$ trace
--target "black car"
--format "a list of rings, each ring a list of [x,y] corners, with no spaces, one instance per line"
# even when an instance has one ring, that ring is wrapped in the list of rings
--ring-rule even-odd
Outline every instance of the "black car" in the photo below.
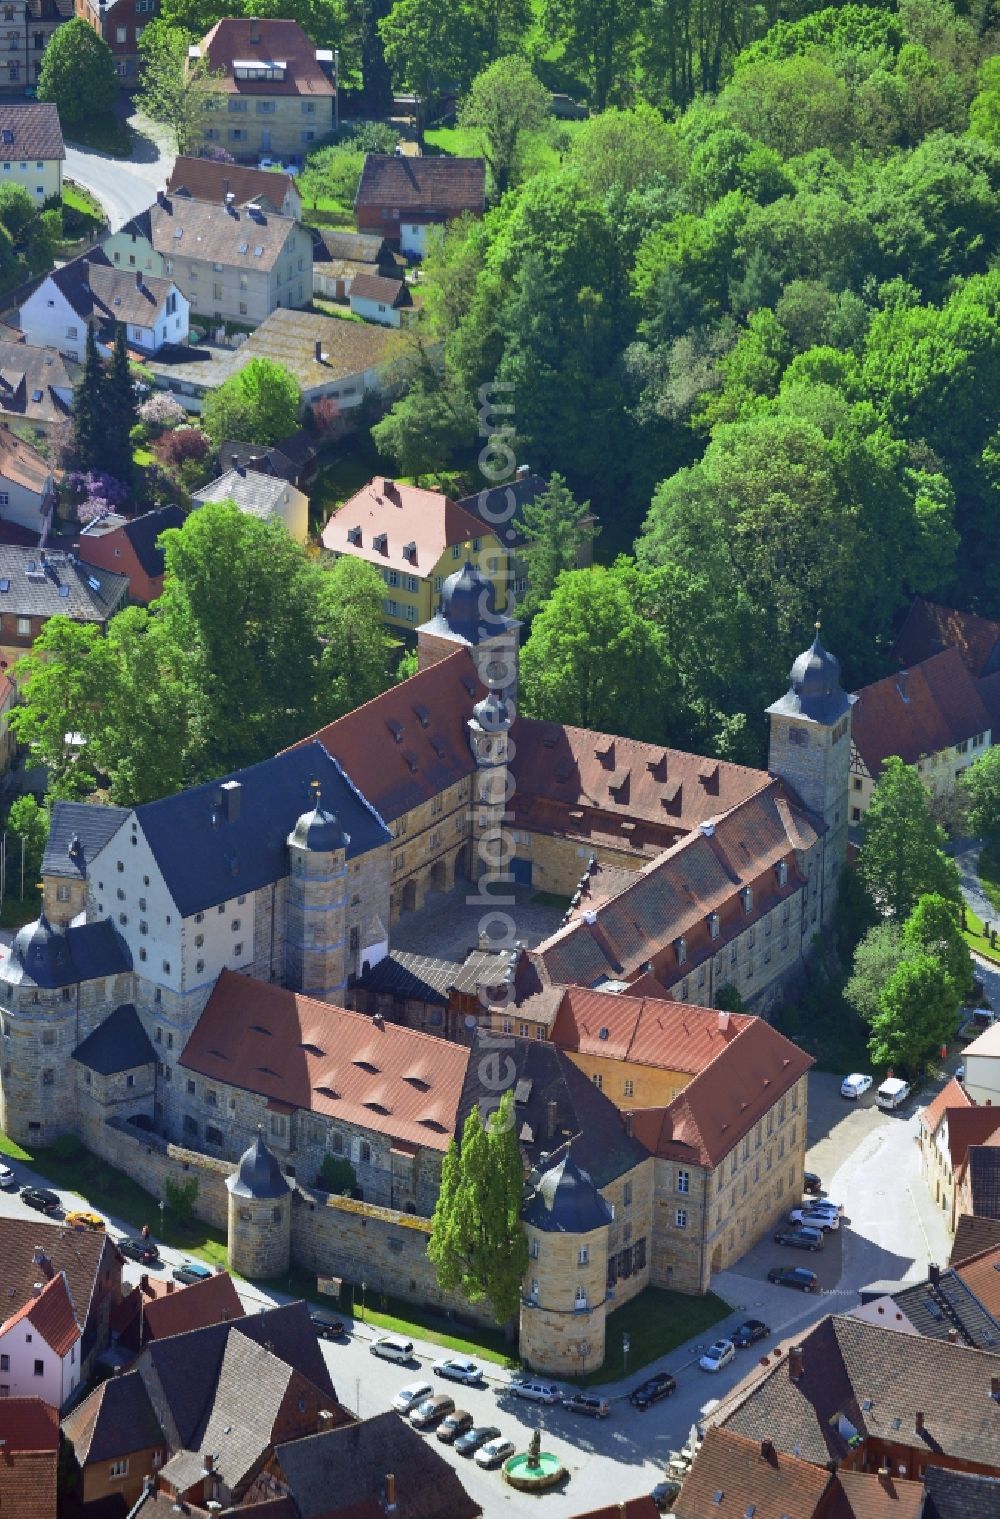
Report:
[[[453,1448],[462,1455],[470,1456],[482,1446],[495,1439],[500,1438],[502,1432],[497,1426],[477,1426],[458,1436],[454,1443]]]
[[[737,1348],[746,1348],[757,1341],[766,1338],[771,1332],[768,1326],[760,1320],[750,1319],[740,1325],[730,1337]]]
[[[575,1392],[563,1399],[563,1408],[570,1412],[582,1414],[597,1418],[607,1417],[611,1411],[611,1405],[608,1399],[592,1394],[580,1392]]]
[[[778,1231],[774,1236],[774,1242],[781,1245],[813,1251],[822,1250],[824,1242],[822,1232],[818,1229],[807,1227]]]
[[[660,1400],[672,1395],[676,1389],[676,1380],[670,1373],[662,1372],[653,1375],[633,1390],[629,1395],[629,1402],[640,1411],[644,1411]]]
[[[53,1214],[61,1208],[61,1200],[55,1192],[49,1189],[31,1186],[26,1186],[20,1191],[21,1200],[31,1207],[46,1214]]]
[[[311,1322],[318,1336],[329,1339],[342,1338],[345,1334],[345,1326],[341,1320],[318,1310],[310,1315]]]
[[[768,1271],[767,1278],[769,1282],[795,1288],[807,1292],[815,1291],[817,1284],[817,1278],[815,1273],[805,1268],[776,1266]]]
[[[117,1242],[117,1247],[121,1254],[130,1259],[145,1265],[162,1265],[156,1243],[139,1238],[124,1238]]]
[[[681,1481],[674,1479],[667,1479],[657,1484],[653,1489],[650,1495],[652,1502],[659,1512],[666,1512],[671,1509],[681,1490]]]
[[[822,1191],[822,1185],[821,1178],[815,1173],[805,1171],[803,1181],[804,1189],[806,1193],[814,1196],[820,1195]]]

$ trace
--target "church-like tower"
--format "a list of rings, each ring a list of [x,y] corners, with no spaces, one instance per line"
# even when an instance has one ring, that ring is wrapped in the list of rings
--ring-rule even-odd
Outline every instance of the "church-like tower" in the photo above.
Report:
[[[346,913],[347,872],[346,851],[349,840],[335,814],[321,807],[318,783],[314,783],[315,807],[300,817],[287,841],[290,857],[285,948],[285,985],[322,1001],[342,1002],[347,980]]]
[[[504,847],[503,828],[508,786],[509,734],[511,720],[507,703],[493,690],[475,706],[468,723],[470,743],[477,767],[473,782],[472,829],[472,875],[475,880],[488,871],[495,874],[506,871],[508,855]]]
[[[851,710],[855,698],[841,688],[839,661],[822,646],[817,622],[814,642],[792,663],[789,691],[767,709],[770,720],[769,771],[787,782],[807,808],[825,824],[818,877],[810,880],[809,922],[827,920],[834,908],[839,877],[847,858],[851,731]]]

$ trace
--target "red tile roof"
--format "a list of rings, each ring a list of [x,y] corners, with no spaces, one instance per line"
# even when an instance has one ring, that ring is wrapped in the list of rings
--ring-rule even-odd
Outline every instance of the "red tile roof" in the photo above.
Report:
[[[963,1261],[955,1269],[955,1273],[992,1317],[1000,1319],[1000,1244],[985,1249],[976,1255]]]
[[[957,1175],[965,1163],[967,1152],[970,1146],[981,1146],[993,1143],[995,1138],[1000,1144],[1000,1111],[988,1107],[953,1108],[948,1110],[948,1131],[949,1147],[953,1173]]]
[[[916,1519],[923,1512],[924,1498],[923,1482],[857,1471],[841,1470],[835,1475],[821,1519]]]
[[[291,175],[245,165],[227,164],[182,155],[177,157],[166,186],[168,193],[188,192],[193,198],[223,202],[227,193],[233,193],[237,205],[242,206],[259,199],[266,199],[275,210],[280,210],[286,196],[295,186]]]
[[[454,218],[466,211],[481,216],[485,202],[485,161],[481,158],[435,157],[399,157],[369,153],[366,157],[355,198],[355,208],[383,206],[400,210],[406,220],[414,216],[441,219]]]
[[[332,97],[336,91],[317,61],[315,45],[296,21],[271,18],[248,18],[238,17],[219,20],[201,41],[201,54],[217,77],[213,82],[213,88],[226,92],[257,96],[302,95],[309,97]],[[269,63],[282,60],[286,66],[284,78],[271,80],[233,78],[233,61]]]
[[[720,1015],[716,1010],[674,1002],[595,991],[573,986],[565,988],[551,1033],[552,1042],[567,1050],[661,1068],[696,1073],[702,1071],[753,1019],[746,1015]]]
[[[0,1434],[5,1454],[32,1451],[57,1451],[59,1440],[59,1418],[57,1410],[38,1397],[15,1397],[0,1399]]]
[[[353,277],[350,289],[350,297],[352,301],[356,298],[371,300],[382,303],[393,309],[413,306],[412,295],[404,280],[363,272]],[[480,523],[480,532],[493,531],[492,527],[484,529]]]
[[[401,1026],[375,1023],[371,1018],[224,969],[180,1059],[181,1065],[206,1077],[251,1091],[293,1109],[312,1111],[431,1150],[444,1151],[455,1131],[456,1114],[469,1060],[469,1049]]]
[[[953,1076],[926,1107],[919,1111],[919,1124],[930,1135],[935,1134],[949,1109],[973,1106],[972,1102],[961,1083]]]
[[[425,578],[431,573],[447,549],[456,545],[470,545],[487,532],[482,523],[441,492],[401,484],[377,475],[333,514],[323,531],[322,542],[327,550],[359,558],[378,566]],[[358,276],[352,284],[352,293],[362,294]],[[395,287],[396,282],[378,280],[379,284]]]
[[[719,1053],[666,1107],[637,1110],[633,1115],[633,1134],[656,1156],[690,1162],[714,1168],[815,1063],[814,1059],[760,1018],[749,1018]]]
[[[956,648],[950,648],[906,670],[859,690],[853,712],[851,737],[870,775],[877,777],[886,758],[897,754],[907,765],[985,732],[991,728],[991,720],[975,683]]]
[[[52,472],[50,466],[35,449],[5,426],[0,426],[0,476],[39,496],[52,484]]]
[[[892,650],[893,662],[908,669],[946,648],[953,647],[958,650],[970,674],[977,677],[989,672],[987,668],[1000,643],[1000,622],[917,598],[909,611]]]
[[[778,1451],[767,1441],[756,1441],[715,1426],[707,1430],[701,1447],[686,1478],[672,1511],[681,1519],[744,1519],[749,1510],[756,1519],[813,1519],[832,1481],[829,1471],[793,1455]]]
[[[0,1302],[13,1309],[31,1300],[34,1282],[52,1280],[60,1271],[65,1271],[73,1303],[82,1321],[101,1312],[101,1303],[109,1290],[103,1283],[107,1272],[120,1284],[121,1265],[114,1246],[108,1235],[75,1230],[31,1218],[0,1217]],[[39,1265],[33,1258],[36,1248],[41,1248],[43,1259]]]
[[[0,1337],[16,1324],[26,1319],[58,1357],[63,1358],[82,1335],[74,1314],[72,1301],[64,1271],[60,1272],[43,1286],[38,1296],[30,1298],[0,1326]]]
[[[622,1500],[613,1504],[575,1516],[575,1519],[659,1519],[659,1511],[650,1496],[644,1495],[635,1498]]]
[[[969,1214],[961,1214],[957,1223],[949,1263],[953,1267],[960,1264],[987,1249],[1000,1245],[1000,1219],[975,1217]]]
[[[144,1314],[147,1338],[159,1339],[245,1316],[244,1310],[232,1280],[227,1272],[218,1272],[212,1276],[156,1297],[146,1304]]]
[[[59,1423],[57,1411],[37,1398],[11,1398],[0,1401],[0,1439],[4,1444],[0,1466],[0,1513],[19,1519],[57,1519],[57,1474]]]

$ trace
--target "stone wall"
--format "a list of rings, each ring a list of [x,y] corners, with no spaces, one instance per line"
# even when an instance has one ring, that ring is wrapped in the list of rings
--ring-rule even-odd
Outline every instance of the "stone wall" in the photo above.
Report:
[[[604,1227],[587,1233],[550,1232],[527,1227],[529,1258],[520,1318],[520,1352],[527,1364],[538,1371],[563,1374],[601,1365],[604,1356],[605,1336],[608,1228]]]
[[[613,849],[585,840],[559,837],[543,833],[516,831],[516,852],[517,859],[530,860],[532,865],[532,885],[535,890],[571,897],[576,890],[593,854],[601,864],[639,872],[653,856],[646,856],[627,848]]]
[[[291,1192],[278,1199],[252,1200],[230,1192],[228,1215],[228,1246],[229,1260],[233,1270],[246,1277],[265,1280],[288,1274],[290,1261]]]
[[[394,922],[402,912],[421,909],[429,891],[450,889],[465,865],[471,821],[472,776],[463,779],[403,815],[392,824],[393,841],[390,847],[391,885],[390,917]]]
[[[112,1124],[104,1123],[81,1134],[82,1141],[95,1153],[124,1172],[157,1200],[165,1197],[165,1181],[182,1182],[195,1175],[199,1184],[194,1210],[197,1217],[224,1232],[227,1226],[228,1195],[224,1182],[235,1166],[164,1141],[153,1134],[131,1133]],[[155,1202],[151,1202],[149,1225],[154,1230],[157,1223]]]

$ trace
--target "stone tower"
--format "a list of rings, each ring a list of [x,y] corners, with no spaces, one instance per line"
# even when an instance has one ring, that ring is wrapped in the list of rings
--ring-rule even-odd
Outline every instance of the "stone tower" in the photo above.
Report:
[[[518,674],[519,621],[496,609],[493,583],[469,561],[462,568],[446,578],[442,587],[440,610],[417,630],[419,669],[427,668],[464,646],[472,653],[480,680],[516,703]]]
[[[468,724],[470,745],[477,764],[473,785],[472,809],[471,864],[470,876],[476,880],[487,871],[502,872],[507,869],[507,856],[504,849],[503,830],[504,815],[507,801],[510,717],[506,701],[493,690],[476,705]]]
[[[321,807],[318,783],[314,783],[314,808],[300,817],[287,841],[290,854],[290,877],[288,886],[284,985],[322,1001],[342,1002],[347,979],[346,918],[347,881],[346,850],[350,842],[335,814]]]
[[[789,691],[767,709],[770,720],[768,771],[786,781],[807,808],[826,825],[819,853],[819,862],[807,861],[810,896],[819,898],[818,904],[810,901],[810,922],[817,907],[819,920],[827,920],[835,905],[837,884],[847,856],[851,741],[851,709],[855,698],[842,691],[839,661],[822,646],[817,622],[814,642],[792,663]]]
[[[37,921],[21,928],[15,937],[0,981],[0,1059],[0,1127],[12,1140],[43,1146],[77,1127],[75,1068],[71,1055],[79,1040],[78,971],[74,964],[65,929],[51,926],[43,912]]]
[[[260,1129],[256,1140],[241,1158],[236,1170],[226,1181],[228,1192],[228,1259],[233,1270],[248,1278],[265,1279],[287,1274],[290,1266],[292,1186],[281,1172],[277,1159],[267,1147]]]
[[[578,1167],[569,1152],[541,1174],[521,1215],[529,1245],[529,1261],[521,1304],[519,1346],[525,1362],[535,1370],[556,1374],[579,1373],[601,1367],[605,1354],[608,1248],[612,1211],[587,1172]]]

